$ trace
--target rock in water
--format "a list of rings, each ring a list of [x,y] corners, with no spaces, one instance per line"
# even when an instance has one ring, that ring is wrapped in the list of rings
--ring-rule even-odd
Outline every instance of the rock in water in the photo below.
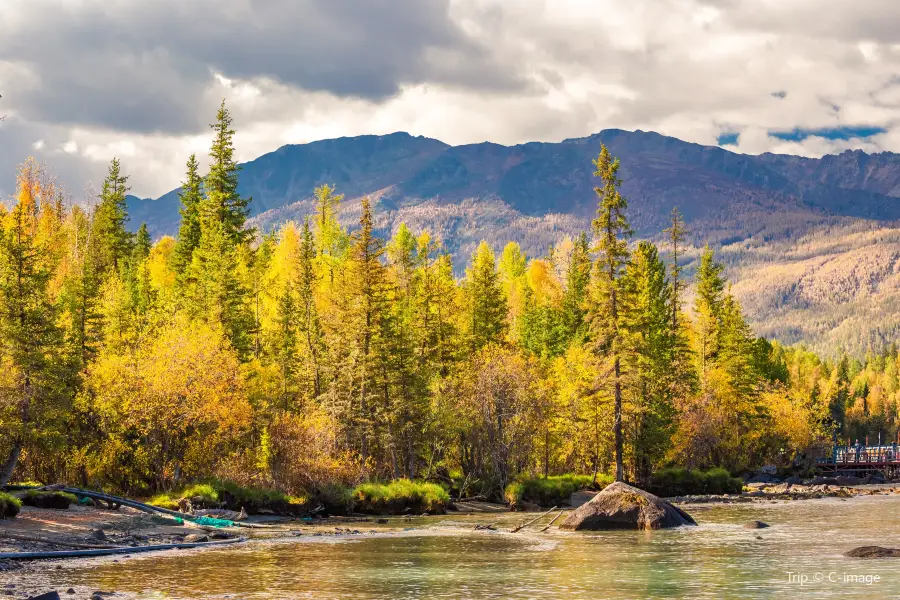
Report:
[[[873,558],[900,557],[900,549],[894,548],[888,548],[876,546],[865,546],[856,548],[845,553],[845,556],[859,558]]]
[[[759,529],[771,527],[767,523],[757,520],[747,522],[744,526],[745,529]]]
[[[596,495],[592,500],[577,509],[560,525],[560,529],[573,531],[582,530],[633,529],[646,530],[675,527],[685,525],[696,525],[694,519],[680,509],[645,491],[621,482],[615,482]]]

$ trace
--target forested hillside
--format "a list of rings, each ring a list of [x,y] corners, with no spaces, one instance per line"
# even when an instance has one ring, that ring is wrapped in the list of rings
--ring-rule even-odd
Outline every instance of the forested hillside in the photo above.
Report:
[[[897,435],[898,357],[893,346],[863,362],[846,358],[831,361],[754,336],[734,288],[728,285],[721,256],[734,265],[736,244],[701,251],[691,274],[684,270],[684,253],[696,253],[698,232],[688,247],[686,219],[673,209],[652,241],[635,241],[626,173],[609,147],[594,139],[584,168],[594,198],[589,226],[533,255],[515,241],[481,242],[458,262],[466,266],[458,278],[448,246],[421,222],[397,225],[383,238],[385,205],[379,196],[351,202],[330,184],[314,187],[309,214],[258,237],[249,218],[254,200],[242,195],[230,115],[223,103],[213,127],[209,172],[200,174],[196,156],[187,159],[176,235],[153,240],[145,225],[130,233],[127,166],[113,159],[96,206],[88,212],[70,203],[44,167],[29,159],[20,167],[15,204],[3,213],[0,234],[0,458],[0,485],[10,480],[68,481],[130,493],[149,493],[211,476],[313,496],[370,479],[420,478],[497,495],[518,475],[608,474],[642,483],[660,466],[725,467],[735,472],[770,462],[788,465],[838,435]],[[885,237],[830,216],[830,227],[862,245]],[[478,227],[461,213],[458,228]],[[743,295],[764,294],[757,286]]]
[[[329,140],[285,147],[243,165],[240,194],[254,199],[250,206],[251,223],[262,231],[272,231],[290,220],[299,222],[313,210],[312,190],[323,184],[335,185],[346,197],[339,216],[343,225],[355,229],[363,196],[369,196],[375,207],[375,227],[380,236],[391,237],[402,222],[416,230],[428,229],[453,254],[456,274],[462,274],[467,258],[482,239],[496,246],[515,240],[528,256],[542,256],[550,246],[589,228],[595,205],[589,164],[601,142],[621,159],[622,192],[630,201],[630,219],[638,238],[656,241],[673,208],[679,208],[688,226],[685,255],[687,272],[695,270],[702,247],[707,244],[719,252],[755,332],[789,343],[804,342],[818,351],[836,357],[842,349],[859,358],[892,342],[900,326],[894,310],[899,295],[893,274],[900,267],[894,242],[899,210],[900,157],[890,153],[871,155],[856,151],[818,159],[773,155],[749,156],[689,143],[652,133],[608,130],[587,138],[507,147],[489,143],[452,147],[435,140],[401,133]],[[134,226],[146,221],[152,236],[175,233],[178,225],[178,190],[155,200],[128,199]]]

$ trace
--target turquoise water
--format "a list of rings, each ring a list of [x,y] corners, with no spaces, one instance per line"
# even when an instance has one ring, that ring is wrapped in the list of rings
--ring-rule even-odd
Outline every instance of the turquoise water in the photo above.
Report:
[[[180,599],[343,598],[349,599],[420,598],[900,598],[900,559],[865,560],[844,558],[841,553],[860,545],[900,546],[900,497],[874,496],[842,501],[836,499],[722,506],[688,507],[701,526],[664,531],[581,533],[557,532],[516,534],[472,531],[473,523],[497,522],[507,529],[528,519],[520,515],[449,517],[402,523],[415,529],[394,534],[370,533],[370,524],[353,525],[364,533],[346,538],[304,536],[281,541],[253,542],[230,548],[135,556],[115,562],[97,559],[60,570],[48,565],[29,575],[64,589],[70,584],[129,593],[138,598]],[[773,525],[769,529],[747,530],[741,525],[755,518]]]

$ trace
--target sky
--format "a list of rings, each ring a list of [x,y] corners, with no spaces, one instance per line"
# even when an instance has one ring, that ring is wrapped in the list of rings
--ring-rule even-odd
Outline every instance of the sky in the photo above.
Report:
[[[893,0],[347,0],[1,0],[0,11],[0,145],[0,198],[13,193],[16,167],[30,154],[47,163],[76,201],[99,187],[110,159],[118,156],[137,196],[154,198],[178,186],[188,155],[208,153],[211,120],[223,98],[235,117],[237,159],[247,161],[283,145],[336,137],[404,131],[458,144],[486,141],[508,144],[586,136],[606,128],[643,129],[745,153],[775,152],[815,156],[851,149],[900,151],[900,2]]]

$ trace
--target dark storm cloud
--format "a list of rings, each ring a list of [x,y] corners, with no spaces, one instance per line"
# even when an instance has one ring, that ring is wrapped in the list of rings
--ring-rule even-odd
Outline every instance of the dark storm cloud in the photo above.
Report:
[[[379,101],[396,94],[402,84],[431,82],[484,91],[514,89],[521,83],[492,63],[486,50],[468,39],[448,15],[448,0],[198,0],[159,0],[152,2],[61,2],[49,0],[20,0],[12,5],[13,18],[0,22],[0,59],[17,67],[6,83],[9,106],[28,120],[106,127],[123,131],[181,133],[200,130],[208,118],[208,107],[200,100],[217,73],[236,79],[267,78],[291,87]]]

